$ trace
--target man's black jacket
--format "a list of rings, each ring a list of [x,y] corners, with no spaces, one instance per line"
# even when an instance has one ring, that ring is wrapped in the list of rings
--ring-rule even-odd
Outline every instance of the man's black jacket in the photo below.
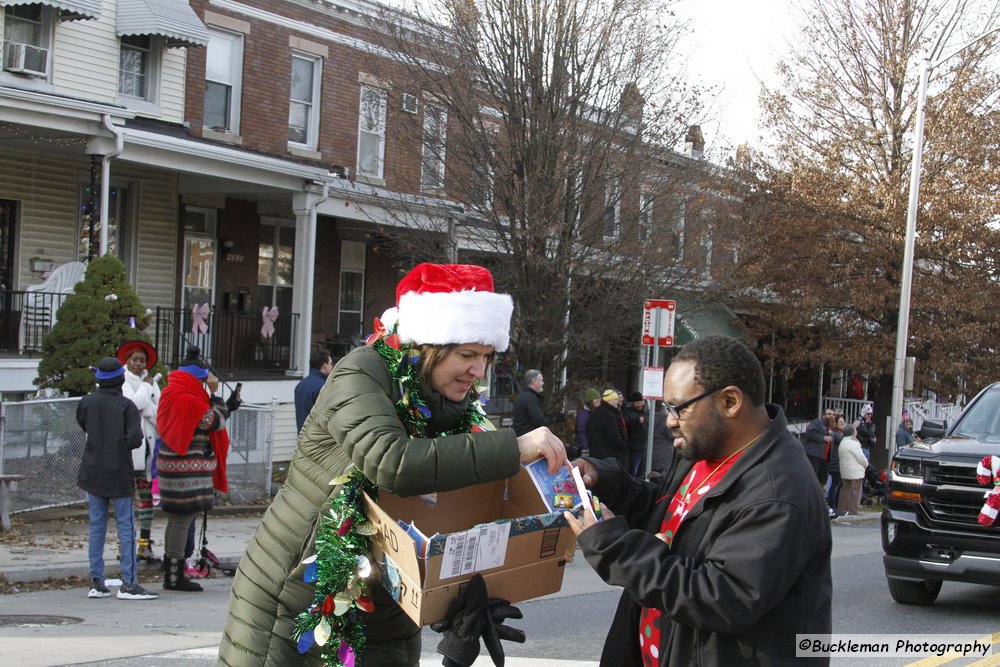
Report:
[[[517,436],[523,435],[541,426],[549,426],[556,422],[560,415],[554,414],[545,414],[542,409],[542,396],[526,386],[519,393],[515,400],[513,408],[513,428]]]
[[[144,443],[140,415],[134,403],[122,395],[120,384],[108,386],[101,386],[95,392],[83,397],[77,405],[76,419],[87,435],[85,447],[78,476],[78,487],[91,494],[108,498],[128,497],[134,493],[134,478],[131,451]]]
[[[627,470],[629,453],[624,424],[617,409],[603,400],[600,405],[592,411],[587,426],[587,434],[591,456],[595,458],[602,458],[612,457],[617,459]]]
[[[828,664],[828,658],[809,662],[796,658],[796,633],[830,634],[831,630],[831,530],[825,502],[800,444],[789,433],[781,408],[767,406],[773,421],[759,441],[745,451],[723,478],[687,515],[670,547],[656,536],[673,495],[693,463],[678,456],[660,485],[634,478],[611,461],[590,460],[598,469],[598,482],[593,491],[617,516],[587,529],[578,539],[586,559],[605,582],[625,588],[600,659],[601,667],[640,667],[638,619],[642,605],[662,610],[667,620],[659,649],[659,666]]]

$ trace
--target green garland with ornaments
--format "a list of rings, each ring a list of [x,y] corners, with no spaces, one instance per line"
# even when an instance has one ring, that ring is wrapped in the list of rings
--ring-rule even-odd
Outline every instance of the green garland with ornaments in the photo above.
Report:
[[[374,603],[368,594],[372,569],[370,537],[376,532],[365,513],[363,495],[377,497],[377,487],[354,465],[330,483],[342,487],[323,518],[316,539],[316,553],[305,559],[304,582],[315,584],[316,591],[313,604],[297,616],[293,636],[300,653],[307,653],[314,645],[321,647],[321,655],[327,667],[353,667],[364,652],[366,640],[366,614],[374,611]],[[397,414],[409,437],[429,437],[428,424],[431,413],[424,400],[418,371],[419,353],[413,346],[402,347],[394,326],[390,333],[376,318],[375,331],[367,340],[386,362],[390,373],[399,388],[400,398],[395,404]],[[455,428],[432,435],[437,436],[493,430],[484,410],[484,396],[471,401]]]

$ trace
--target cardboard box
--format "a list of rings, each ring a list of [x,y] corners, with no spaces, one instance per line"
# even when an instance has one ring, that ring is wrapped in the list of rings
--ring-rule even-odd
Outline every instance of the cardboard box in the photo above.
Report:
[[[377,503],[366,495],[364,500],[369,519],[378,530],[371,540],[376,565],[382,569],[383,584],[414,622],[422,626],[441,620],[445,615],[451,600],[461,592],[463,586],[477,571],[484,577],[489,595],[517,602],[560,591],[566,563],[573,561],[575,536],[560,512],[549,513],[530,477],[523,467],[515,477],[438,494],[433,504],[424,497],[401,497],[382,491]],[[416,526],[428,539],[422,549],[399,521]]]

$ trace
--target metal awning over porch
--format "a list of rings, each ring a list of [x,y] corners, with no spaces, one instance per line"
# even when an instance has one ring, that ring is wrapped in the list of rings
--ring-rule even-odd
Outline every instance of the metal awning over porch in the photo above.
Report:
[[[60,14],[60,19],[65,21],[87,19],[97,19],[101,17],[102,11],[102,0],[1,0],[0,6],[40,5],[58,10]]]
[[[151,35],[165,38],[168,46],[207,46],[209,39],[209,32],[186,0],[119,0],[116,24],[116,31],[119,36]]]

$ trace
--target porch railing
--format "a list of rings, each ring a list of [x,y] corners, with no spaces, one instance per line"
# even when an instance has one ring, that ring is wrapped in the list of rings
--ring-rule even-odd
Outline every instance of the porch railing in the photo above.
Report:
[[[156,312],[155,345],[162,362],[175,369],[183,358],[187,345],[197,345],[208,362],[220,373],[264,376],[298,370],[296,351],[298,313],[281,314],[273,324],[274,334],[269,336],[262,335],[262,319],[260,313],[212,310],[206,318],[195,325],[191,311],[158,307]]]
[[[69,294],[34,291],[1,291],[0,296],[0,353],[19,353],[31,357],[40,355],[44,338],[51,330],[56,321],[56,313]]]

